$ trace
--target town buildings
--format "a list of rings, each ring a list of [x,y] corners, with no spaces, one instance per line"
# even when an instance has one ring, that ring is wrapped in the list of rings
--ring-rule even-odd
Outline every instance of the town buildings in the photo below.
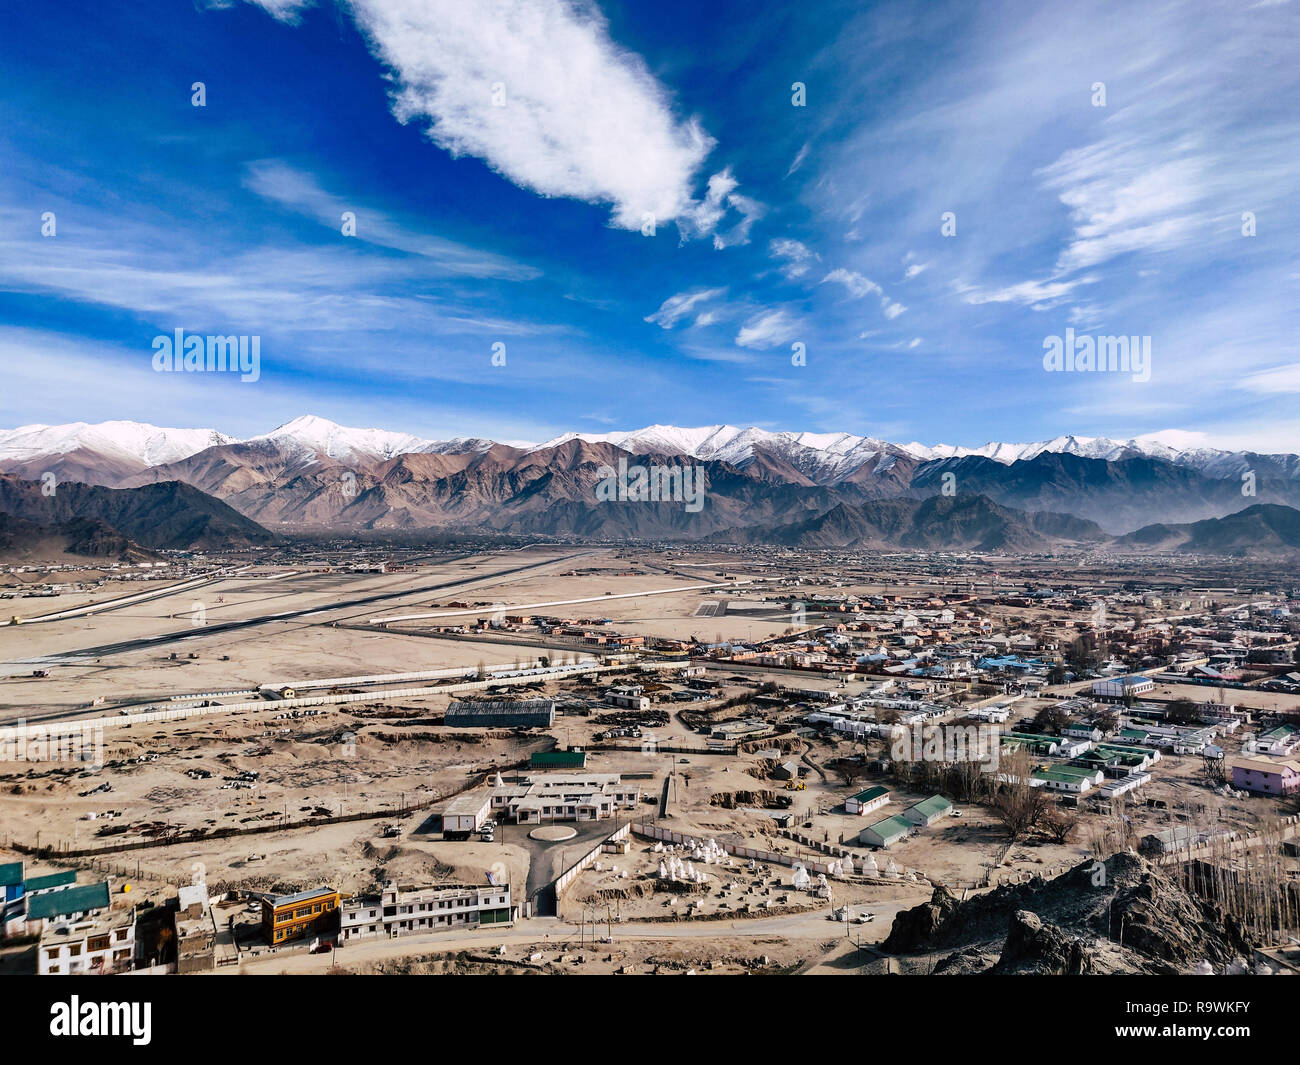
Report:
[[[328,887],[321,887],[316,889],[279,897],[267,896],[262,898],[262,931],[267,942],[274,945],[309,936],[317,935],[335,930],[338,924],[339,891]]]
[[[37,972],[43,975],[84,974],[110,974],[130,971],[135,965],[136,911],[134,907],[126,911],[103,912],[73,920],[51,922],[41,934],[37,950]]]
[[[509,886],[483,886],[443,885],[419,888],[401,888],[394,882],[388,882],[379,895],[366,895],[345,899],[340,904],[340,943],[372,936],[394,937],[421,932],[512,923],[517,917]]]
[[[491,806],[518,823],[539,823],[551,821],[585,821],[612,818],[618,809],[633,809],[641,796],[637,788],[622,783],[620,774],[575,773],[534,775],[525,777],[520,783],[498,785],[491,790]]]

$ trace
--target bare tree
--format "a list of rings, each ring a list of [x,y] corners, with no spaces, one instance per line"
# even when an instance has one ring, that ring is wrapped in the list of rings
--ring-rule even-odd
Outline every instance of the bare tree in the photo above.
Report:
[[[1059,805],[1047,808],[1041,821],[1041,826],[1055,843],[1062,844],[1068,843],[1078,829],[1079,819],[1077,814]]]
[[[1043,788],[1031,784],[1033,763],[1026,752],[1019,750],[1002,759],[1000,787],[991,804],[991,811],[1002,824],[1013,841],[1024,837],[1040,823],[1047,805],[1047,797]]]

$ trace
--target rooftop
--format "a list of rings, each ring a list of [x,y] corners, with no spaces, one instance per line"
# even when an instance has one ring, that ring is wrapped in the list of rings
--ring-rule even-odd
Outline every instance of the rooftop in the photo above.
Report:
[[[912,805],[908,808],[928,817],[944,813],[952,808],[952,803],[941,795],[933,795]]]
[[[867,831],[871,831],[884,838],[912,832],[914,826],[900,815],[894,815],[876,822],[867,827]]]
[[[28,903],[28,919],[50,919],[70,914],[108,908],[110,904],[110,893],[107,881],[97,883],[71,886],[63,889],[33,896]]]
[[[291,905],[325,896],[336,894],[335,890],[327,886],[323,886],[318,888],[307,890],[290,895],[264,898],[264,902],[269,902],[276,908],[287,905]]]

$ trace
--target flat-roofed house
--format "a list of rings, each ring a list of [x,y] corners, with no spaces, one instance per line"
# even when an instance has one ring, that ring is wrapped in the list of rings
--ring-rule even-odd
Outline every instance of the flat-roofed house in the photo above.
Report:
[[[125,911],[106,911],[74,921],[54,921],[42,932],[37,950],[37,974],[106,974],[128,972],[135,967],[135,951],[136,909]]]
[[[303,937],[334,931],[337,927],[340,896],[337,890],[322,885],[322,887],[285,896],[262,898],[262,930],[267,942],[276,945]]]
[[[425,887],[400,887],[394,882],[387,882],[379,895],[362,895],[343,900],[340,909],[340,941],[376,936],[392,937],[425,932],[510,923],[516,918],[509,885],[441,885]]]
[[[640,797],[639,789],[623,783],[619,774],[583,773],[562,774],[529,775],[520,783],[499,785],[492,789],[491,802],[493,809],[501,811],[518,823],[538,824],[549,821],[585,821],[612,818],[618,809],[634,809]]]

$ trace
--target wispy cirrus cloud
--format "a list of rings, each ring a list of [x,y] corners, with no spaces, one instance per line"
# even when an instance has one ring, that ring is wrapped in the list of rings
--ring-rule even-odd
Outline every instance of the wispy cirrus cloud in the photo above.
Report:
[[[664,301],[656,312],[645,317],[645,321],[657,325],[666,330],[670,330],[684,318],[688,316],[703,304],[721,298],[726,292],[725,287],[724,288],[698,289],[673,295]],[[708,324],[716,319],[711,316],[707,321],[696,324]]]
[[[765,311],[751,318],[740,330],[735,339],[735,344],[741,347],[761,349],[770,348],[792,341],[799,333],[801,326],[799,320],[784,307]]]
[[[447,273],[473,277],[523,281],[539,277],[541,272],[536,268],[444,238],[416,227],[404,226],[380,210],[369,206],[360,200],[350,200],[327,191],[312,174],[279,160],[258,160],[247,167],[245,186],[261,197],[316,220],[338,232],[345,212],[355,216],[355,238],[363,244],[373,244],[423,257]]]

